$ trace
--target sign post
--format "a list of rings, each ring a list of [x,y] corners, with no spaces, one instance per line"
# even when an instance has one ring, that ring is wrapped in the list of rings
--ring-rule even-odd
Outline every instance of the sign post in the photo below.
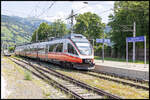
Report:
[[[145,56],[144,54],[145,58],[144,61],[145,59],[145,66],[146,64],[146,36],[144,36],[145,41],[144,45],[145,44],[144,48],[145,50],[144,49],[145,54],[144,52]]]
[[[110,44],[108,43],[110,43],[110,39],[96,39],[96,42],[99,43],[103,43],[102,55],[103,59],[102,62],[104,62],[104,43]]]
[[[128,42],[126,38],[126,61],[128,64]]]
[[[133,41],[133,62],[135,62],[135,41]],[[135,35],[136,33],[136,29],[134,28],[136,28],[135,24],[136,25],[134,21],[133,27],[134,25],[133,31],[133,37],[137,36]]]
[[[144,41],[145,42],[144,45],[144,62],[146,65],[146,36],[140,36],[136,37],[127,37],[126,40],[126,60],[128,63],[128,42],[132,42],[135,43],[136,42],[140,42]],[[133,55],[133,58],[136,56],[134,55]],[[134,58],[133,61],[134,62],[135,59]],[[134,54],[134,53],[133,52],[133,54]]]

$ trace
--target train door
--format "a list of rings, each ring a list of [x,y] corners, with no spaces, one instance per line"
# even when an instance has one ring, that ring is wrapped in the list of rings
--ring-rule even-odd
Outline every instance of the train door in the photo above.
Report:
[[[25,45],[24,50],[24,56],[26,56],[26,49],[27,47]]]
[[[35,52],[37,53],[37,60],[39,58],[38,55],[38,44],[35,48]]]
[[[45,60],[48,61],[48,56],[49,46],[50,45],[46,44],[45,51]]]

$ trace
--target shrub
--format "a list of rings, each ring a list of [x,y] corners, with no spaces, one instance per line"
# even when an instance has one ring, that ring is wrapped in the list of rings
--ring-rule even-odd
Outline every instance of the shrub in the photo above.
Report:
[[[25,74],[24,78],[25,76],[25,80],[31,80],[32,78],[31,73],[27,71],[26,70]]]

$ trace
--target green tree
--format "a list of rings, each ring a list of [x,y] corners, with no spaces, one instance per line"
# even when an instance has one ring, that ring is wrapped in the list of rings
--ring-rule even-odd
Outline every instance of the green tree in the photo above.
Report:
[[[33,33],[31,40],[31,42],[35,42],[36,40],[36,34],[38,30],[37,28]]]
[[[90,12],[86,12],[88,13],[80,14],[79,15],[75,17],[76,21],[76,23],[74,27],[74,29],[75,33],[79,34],[83,34],[85,36],[89,39],[93,39],[100,38],[102,35],[104,28],[105,24],[101,22],[101,18],[97,15],[93,13]]]
[[[36,33],[38,36],[38,40],[45,40],[46,39],[48,35],[48,31],[49,25],[46,23],[41,23],[38,29],[34,31],[34,32],[32,36],[32,41],[31,39],[32,42],[36,41]]]
[[[53,31],[53,36],[58,37],[65,36],[63,35],[67,34],[67,28],[65,23],[59,19],[57,20],[53,23],[51,27],[52,27]]]
[[[112,29],[111,33],[110,31],[111,36],[111,40],[115,43],[114,48],[116,48],[119,53],[120,51],[121,56],[125,56],[126,41],[126,37],[133,37],[133,32],[128,32],[124,31],[123,32],[124,28],[120,26],[123,25],[133,25],[133,22],[136,22],[136,36],[141,36],[146,35],[147,39],[147,44],[149,44],[149,11],[149,1],[116,1],[114,4],[114,15],[111,14],[109,17],[110,19],[110,21],[108,25],[110,25]],[[135,45],[139,48],[143,48],[143,44],[144,45],[142,42]],[[129,50],[133,49],[132,48],[132,43],[130,43],[129,46]],[[133,26],[131,26],[130,29],[133,30]]]
[[[33,33],[31,41],[34,42],[36,41],[36,33],[38,36],[38,40],[45,40],[49,37],[60,37],[65,35],[66,33],[67,35],[67,31],[68,31],[66,27],[66,23],[65,25],[64,22],[60,20],[56,20],[55,22],[50,25],[49,25],[46,23],[41,23],[39,27],[38,26],[38,30],[37,28]]]

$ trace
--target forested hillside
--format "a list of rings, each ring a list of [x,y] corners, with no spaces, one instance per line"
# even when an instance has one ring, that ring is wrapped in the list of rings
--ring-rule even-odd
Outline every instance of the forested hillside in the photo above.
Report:
[[[3,43],[6,42],[11,45],[12,44],[14,44],[16,42],[18,44],[25,42],[29,42],[31,39],[31,35],[32,37],[33,32],[42,22],[46,22],[49,24],[51,24],[51,22],[47,22],[47,21],[33,18],[23,18],[15,16],[11,16],[1,15],[1,41],[3,41]]]

